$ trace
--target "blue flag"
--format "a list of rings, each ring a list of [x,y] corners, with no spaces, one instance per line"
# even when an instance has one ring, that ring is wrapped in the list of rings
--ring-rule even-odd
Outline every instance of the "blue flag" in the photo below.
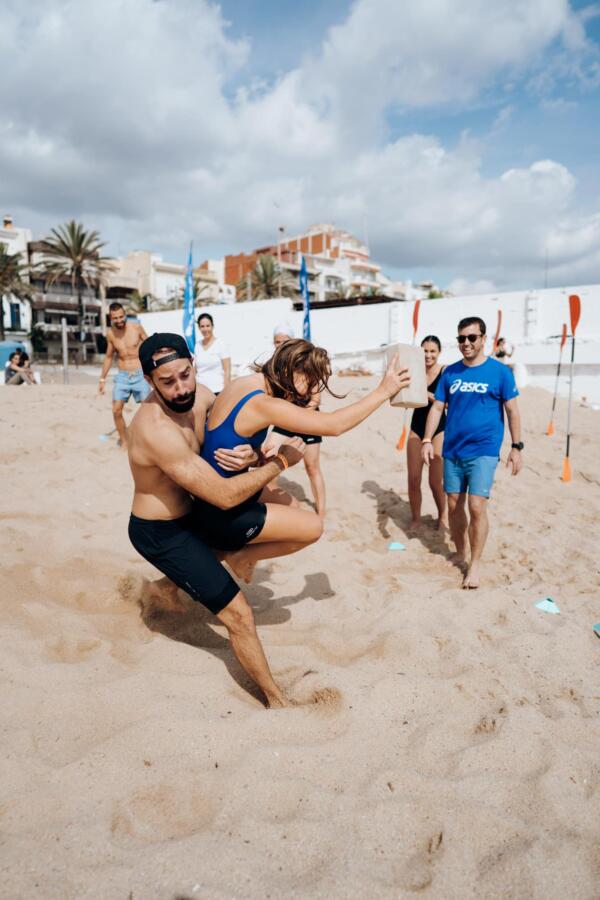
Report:
[[[308,275],[305,257],[302,256],[300,275],[300,290],[303,302],[303,338],[309,342],[311,339],[310,316],[310,302],[308,280]]]
[[[192,244],[190,244],[188,263],[185,281],[183,316],[183,333],[191,353],[194,354],[195,342],[195,323],[194,318],[195,306],[194,285],[192,255]]]

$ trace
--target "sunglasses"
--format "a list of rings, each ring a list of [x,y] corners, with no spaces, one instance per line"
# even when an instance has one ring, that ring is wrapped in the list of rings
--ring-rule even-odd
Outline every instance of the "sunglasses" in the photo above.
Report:
[[[457,336],[457,340],[459,344],[464,344],[467,340],[473,344],[483,335],[479,334],[474,334],[472,333],[467,335],[461,335]]]

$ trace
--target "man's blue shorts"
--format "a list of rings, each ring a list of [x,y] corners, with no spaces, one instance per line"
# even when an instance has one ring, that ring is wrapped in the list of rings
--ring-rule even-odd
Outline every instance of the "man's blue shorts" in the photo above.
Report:
[[[466,459],[458,459],[444,458],[443,462],[444,474],[444,489],[446,493],[467,493],[489,498],[494,479],[495,471],[499,461],[498,457],[486,456],[481,456],[476,458]]]
[[[133,394],[135,401],[139,403],[143,401],[149,394],[151,389],[145,379],[141,368],[131,372],[122,370],[118,370],[113,385],[113,401],[128,401],[129,397]]]

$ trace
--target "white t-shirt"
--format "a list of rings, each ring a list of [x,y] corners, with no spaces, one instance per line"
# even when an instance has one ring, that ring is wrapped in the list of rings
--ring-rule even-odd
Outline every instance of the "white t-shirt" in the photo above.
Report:
[[[230,357],[229,349],[218,337],[206,350],[202,346],[201,341],[196,344],[195,350],[196,378],[197,382],[207,387],[214,393],[222,391],[224,386],[224,374],[222,360]]]

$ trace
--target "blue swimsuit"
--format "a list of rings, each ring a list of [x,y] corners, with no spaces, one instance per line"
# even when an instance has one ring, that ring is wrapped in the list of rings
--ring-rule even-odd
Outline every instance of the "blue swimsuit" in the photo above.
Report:
[[[239,412],[250,399],[258,394],[265,394],[263,390],[258,389],[251,392],[240,399],[221,424],[212,429],[206,427],[204,441],[200,455],[206,461],[222,476],[228,478],[240,473],[227,471],[221,468],[215,458],[215,451],[219,449],[226,449],[230,450],[241,444],[249,444],[255,449],[259,448],[267,436],[268,428],[264,428],[249,437],[240,435],[235,429],[235,421]]]

